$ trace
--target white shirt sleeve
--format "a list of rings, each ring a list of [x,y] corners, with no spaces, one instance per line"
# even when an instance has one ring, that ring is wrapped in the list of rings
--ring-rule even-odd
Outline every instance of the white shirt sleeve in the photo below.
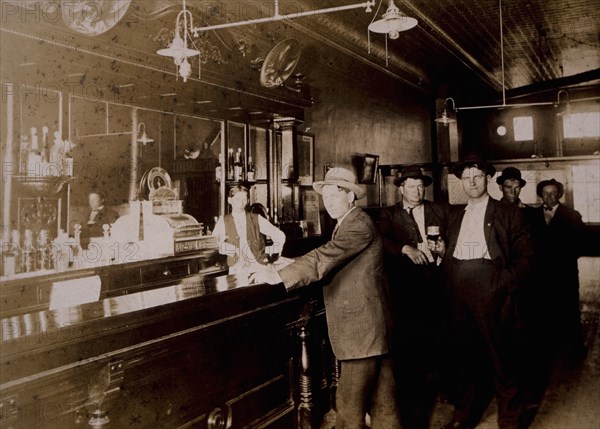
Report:
[[[266,219],[262,216],[258,214],[259,225],[259,229],[261,233],[265,235],[270,236],[273,242],[273,253],[281,254],[286,240],[285,234],[279,229],[273,225]]]

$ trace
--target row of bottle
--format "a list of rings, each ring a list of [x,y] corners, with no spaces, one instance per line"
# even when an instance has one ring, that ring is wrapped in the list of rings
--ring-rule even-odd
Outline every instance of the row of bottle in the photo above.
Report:
[[[50,243],[48,230],[39,230],[36,241],[32,230],[25,229],[22,241],[18,230],[12,230],[9,242],[3,244],[3,276],[11,276],[16,274],[55,269],[61,271],[71,267],[82,253],[80,242],[81,226],[75,225],[75,238],[69,238],[68,234],[61,230],[57,238]]]
[[[246,180],[251,182],[255,181],[255,167],[251,156],[248,157],[247,174],[244,174],[244,165],[242,161],[242,157],[241,148],[238,148],[236,153],[231,147],[228,151],[226,180],[231,181],[241,181]],[[216,180],[220,182],[223,170],[223,155],[219,153],[219,163],[215,171]]]
[[[22,136],[21,143],[21,172],[25,173],[29,176],[73,176],[73,159],[70,149],[70,144],[62,140],[59,130],[54,132],[54,139],[51,145],[49,141],[49,128],[46,126],[42,126],[42,141],[40,146],[37,127],[31,127],[29,136]]]

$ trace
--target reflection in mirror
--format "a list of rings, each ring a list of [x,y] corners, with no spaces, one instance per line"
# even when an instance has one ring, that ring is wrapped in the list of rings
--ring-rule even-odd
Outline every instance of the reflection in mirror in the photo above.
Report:
[[[254,180],[267,180],[267,170],[268,172],[267,159],[268,131],[267,129],[251,126],[249,128],[248,159],[249,169],[250,167],[250,158],[252,158],[252,162],[254,169]]]
[[[241,181],[245,180],[246,162],[245,164],[246,154],[245,148],[246,146],[246,141],[245,124],[232,122],[228,122],[227,125],[228,134],[227,141],[227,155],[226,160],[227,170],[226,179],[232,181]]]

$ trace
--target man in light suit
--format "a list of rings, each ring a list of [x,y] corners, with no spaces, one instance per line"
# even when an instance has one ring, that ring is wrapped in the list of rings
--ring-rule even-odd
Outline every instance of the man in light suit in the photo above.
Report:
[[[313,183],[313,189],[322,194],[325,207],[330,216],[338,221],[331,240],[322,246],[297,259],[294,263],[277,271],[263,271],[255,274],[255,281],[273,284],[283,282],[288,291],[323,279],[323,292],[330,341],[335,355],[342,364],[336,399],[337,416],[335,425],[336,429],[361,429],[365,427],[365,414],[370,413],[372,429],[395,429],[401,427],[396,403],[395,384],[389,350],[389,313],[387,292],[383,276],[382,241],[379,233],[368,215],[354,204],[354,200],[364,197],[364,190],[356,185],[356,178],[352,172],[343,168],[332,168],[327,173],[324,181]]]
[[[491,394],[495,392],[498,408],[498,425],[500,429],[518,429],[521,410],[517,379],[520,354],[515,349],[514,333],[505,316],[511,300],[511,294],[527,281],[530,274],[533,249],[530,233],[521,210],[511,205],[502,203],[489,197],[487,186],[496,169],[475,155],[455,166],[453,172],[462,182],[463,189],[469,198],[466,206],[456,206],[450,211],[448,219],[448,243],[443,265],[449,285],[455,334],[459,382],[453,419],[443,429],[468,429],[476,427],[491,398]]]
[[[395,178],[394,184],[400,188],[402,200],[395,205],[382,211],[379,224],[384,246],[385,269],[389,282],[394,328],[392,353],[399,392],[399,405],[404,429],[427,429],[437,394],[437,389],[434,382],[440,370],[442,332],[447,320],[447,302],[437,258],[443,253],[447,205],[424,200],[425,187],[432,185],[432,178],[423,174],[419,166],[407,166],[402,169],[400,177]],[[427,227],[436,227],[441,234],[436,242],[427,239]]]

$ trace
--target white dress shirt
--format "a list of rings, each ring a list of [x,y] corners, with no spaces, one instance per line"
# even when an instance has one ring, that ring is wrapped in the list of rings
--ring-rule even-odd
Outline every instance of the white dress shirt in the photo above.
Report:
[[[418,227],[419,233],[421,237],[421,242],[417,243],[417,248],[423,252],[427,256],[429,263],[434,262],[433,256],[428,246],[426,233],[425,222],[424,205],[420,204],[412,209],[412,214]],[[406,209],[408,210],[408,206]]]
[[[461,225],[453,257],[460,260],[485,259],[491,259],[485,239],[484,230],[485,214],[489,198],[488,194],[483,200],[475,202],[469,201],[465,209],[465,213]]]
[[[553,218],[559,205],[557,204],[554,206],[549,210],[547,210],[547,206],[543,206],[543,211],[546,224],[548,225]]]

